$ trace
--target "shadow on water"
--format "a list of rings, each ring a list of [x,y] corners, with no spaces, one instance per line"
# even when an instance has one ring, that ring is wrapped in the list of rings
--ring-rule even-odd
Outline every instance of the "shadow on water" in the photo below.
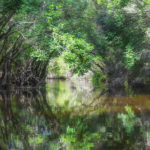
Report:
[[[33,88],[27,89],[18,89],[10,91],[0,91],[0,148],[3,150],[146,150],[150,149],[150,95],[133,95],[126,97],[108,97],[104,91],[92,91],[92,85],[87,85],[87,81],[74,83],[67,81],[56,81],[49,81],[46,86],[38,89]]]

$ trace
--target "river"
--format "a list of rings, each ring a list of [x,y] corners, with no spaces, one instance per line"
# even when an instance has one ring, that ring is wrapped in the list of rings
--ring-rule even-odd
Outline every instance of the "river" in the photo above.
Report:
[[[76,81],[48,80],[46,85],[38,88],[26,88],[12,89],[8,91],[2,90],[0,92],[0,149],[5,150],[146,150],[150,149],[150,95],[146,94],[131,94],[127,96],[109,96],[105,91],[99,90],[94,90],[91,84],[85,80],[81,81],[80,80]]]

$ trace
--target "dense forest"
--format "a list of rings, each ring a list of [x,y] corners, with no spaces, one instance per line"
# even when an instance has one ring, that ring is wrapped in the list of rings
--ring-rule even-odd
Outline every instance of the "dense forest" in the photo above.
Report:
[[[150,62],[150,0],[0,0],[0,149],[5,150],[146,150],[150,149]]]
[[[71,69],[71,73],[75,73],[82,75],[90,70],[94,73],[93,82],[98,85],[102,82],[106,83],[111,87],[119,88],[127,86],[140,87],[150,85],[150,71],[149,67],[150,53],[149,51],[150,29],[149,19],[150,1],[148,0],[75,0],[77,1],[70,0],[0,0],[0,71],[1,69],[0,83],[1,87],[7,87],[12,84],[16,86],[24,86],[29,85],[34,86],[43,83],[48,73],[47,69],[51,60],[56,57],[62,55],[65,61]]]

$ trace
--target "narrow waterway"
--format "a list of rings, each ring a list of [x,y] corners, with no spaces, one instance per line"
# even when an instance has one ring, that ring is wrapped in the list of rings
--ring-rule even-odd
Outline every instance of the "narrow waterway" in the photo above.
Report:
[[[150,95],[146,95],[136,94],[124,97],[122,96],[107,96],[107,92],[99,90],[94,90],[91,84],[86,81],[74,81],[76,82],[69,81],[49,80],[45,86],[39,88],[13,89],[9,91],[0,91],[0,149],[5,150],[150,150]]]

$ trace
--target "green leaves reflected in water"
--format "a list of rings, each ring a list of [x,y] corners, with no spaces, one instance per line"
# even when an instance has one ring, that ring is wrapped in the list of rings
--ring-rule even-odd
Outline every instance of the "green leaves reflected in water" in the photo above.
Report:
[[[120,98],[118,97],[110,99],[106,96],[102,98],[97,96],[96,92],[92,92],[90,86],[79,82],[75,83],[67,81],[54,81],[49,83],[47,90],[43,87],[39,89],[26,89],[10,91],[0,91],[0,148],[3,150],[11,149],[16,150],[144,150],[150,148],[148,144],[150,140],[149,110],[148,106],[149,96],[142,96],[136,97],[136,102],[139,102],[138,105],[127,105],[127,101],[131,103],[134,100],[127,98]],[[145,103],[148,105],[140,105],[141,100],[142,98],[142,104]],[[142,111],[145,107],[147,111]],[[140,111],[136,112],[136,108]]]
[[[126,106],[125,109],[127,114],[118,114],[118,119],[120,119],[124,128],[125,128],[126,133],[130,134],[131,133],[134,131],[135,127],[139,122],[140,121],[139,118],[135,117],[134,113],[131,108],[132,107]]]
[[[93,131],[93,133],[89,131],[89,127],[87,123],[84,119],[77,119],[72,126],[68,125],[66,129],[66,133],[61,136],[61,140],[65,143],[66,147],[66,149],[71,150],[81,149],[82,150],[89,150],[94,147],[95,140],[96,141],[101,138],[100,137],[99,133],[94,133]]]

